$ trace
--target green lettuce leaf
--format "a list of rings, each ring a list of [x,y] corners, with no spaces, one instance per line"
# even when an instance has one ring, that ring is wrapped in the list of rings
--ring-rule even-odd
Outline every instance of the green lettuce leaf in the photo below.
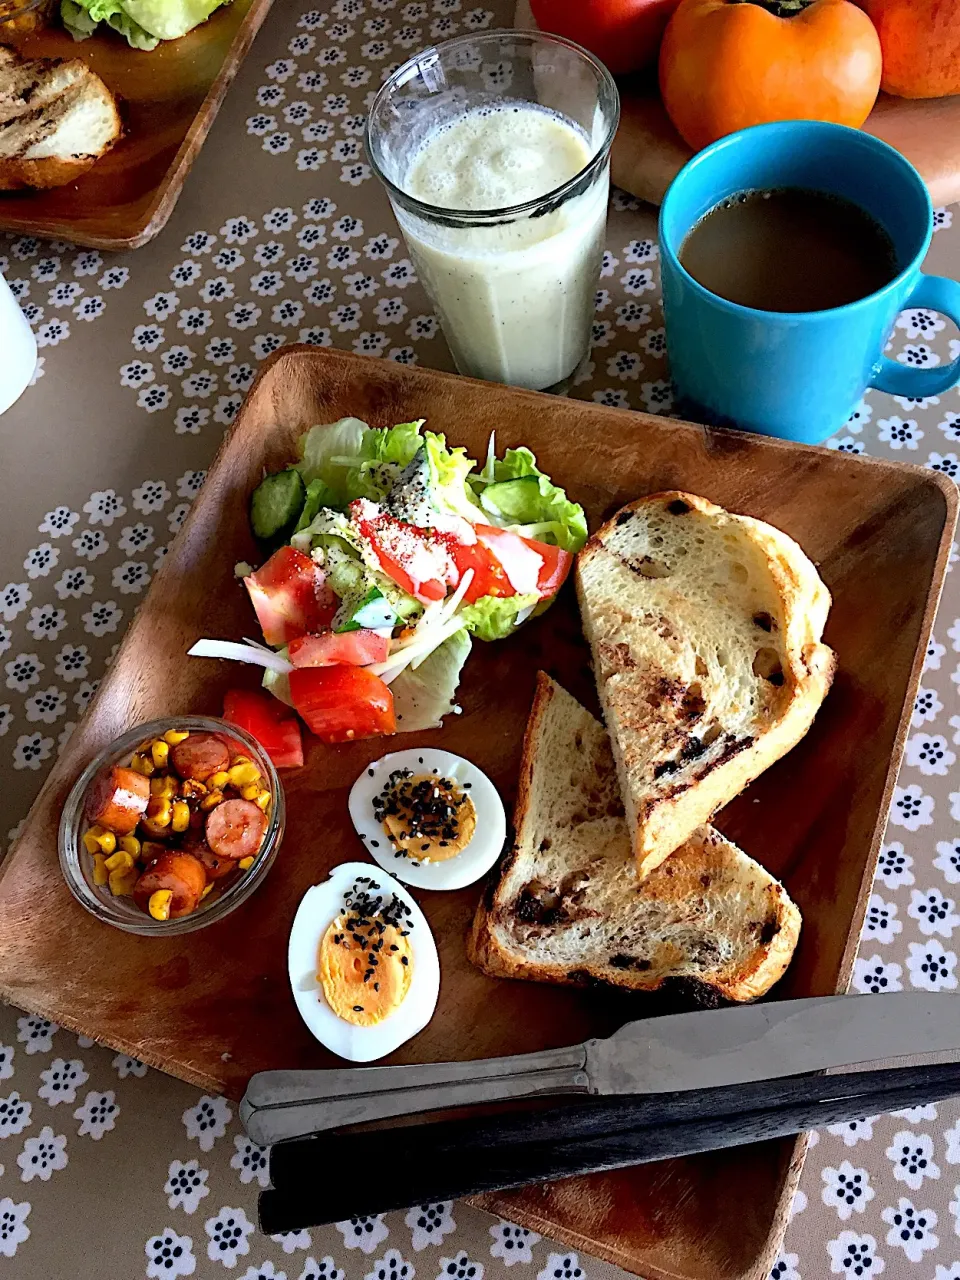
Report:
[[[564,491],[537,468],[535,456],[528,448],[508,449],[502,459],[493,463],[493,482],[479,486],[479,502],[489,522],[512,530],[523,536],[551,543],[573,553],[580,550],[587,538],[586,518],[582,508],[568,499]]]
[[[301,456],[300,471],[307,483],[320,480],[328,487],[326,505],[345,507],[349,502],[362,497],[377,501],[383,498],[401,471],[413,458],[421,444],[420,431],[424,420],[401,424],[390,428],[371,428],[357,418],[345,418],[334,424],[316,426],[302,436],[299,445]]]
[[[450,636],[440,645],[415,670],[408,666],[390,685],[393,694],[398,733],[416,731],[440,727],[443,717],[452,710],[461,671],[471,649],[471,640],[466,630],[460,630]]]
[[[538,604],[539,598],[536,594],[519,594],[509,597],[485,596],[459,610],[455,616],[462,619],[468,630],[479,639],[489,641],[505,638],[514,632],[519,624],[517,620],[518,614],[528,611]]]
[[[305,503],[295,529],[297,533],[308,528],[323,507],[336,507],[336,496],[323,479],[314,479],[307,484]]]
[[[443,435],[427,431],[424,435],[424,444],[430,469],[430,498],[438,510],[460,515],[472,523],[483,521],[483,513],[477,506],[467,482],[468,475],[476,465],[474,460],[468,457],[464,447],[449,448]]]
[[[61,0],[61,15],[64,25],[77,40],[85,39],[94,32],[99,22],[104,22],[124,36],[132,47],[148,51],[156,48],[160,41],[177,39],[207,19],[225,0]]]

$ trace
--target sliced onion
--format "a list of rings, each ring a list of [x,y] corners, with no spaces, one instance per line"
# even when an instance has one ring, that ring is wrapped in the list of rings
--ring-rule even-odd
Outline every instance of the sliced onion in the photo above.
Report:
[[[209,639],[201,639],[188,650],[188,656],[208,657],[234,660],[255,665],[286,675],[293,670],[293,665],[287,660],[273,651],[237,642]]]

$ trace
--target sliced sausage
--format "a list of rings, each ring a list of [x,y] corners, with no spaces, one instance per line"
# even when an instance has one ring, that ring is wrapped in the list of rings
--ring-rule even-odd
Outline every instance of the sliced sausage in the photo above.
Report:
[[[192,839],[184,845],[184,851],[197,858],[203,866],[209,881],[215,881],[227,875],[236,870],[236,862],[232,859],[215,854],[203,839]]]
[[[206,842],[215,854],[225,858],[237,860],[256,855],[260,848],[268,823],[267,815],[252,801],[233,799],[222,802],[209,812],[206,823]]]
[[[112,766],[100,771],[95,777],[88,790],[85,807],[87,817],[92,823],[97,824],[119,835],[126,835],[132,833],[141,817],[145,813],[150,796],[150,786],[148,778],[132,769],[121,766]]]
[[[140,859],[147,867],[169,852],[168,846],[158,841],[154,841],[146,840],[141,843]]]
[[[169,890],[172,894],[170,905],[170,918],[178,918],[189,914],[196,909],[207,882],[206,874],[200,861],[190,854],[168,850],[142,873],[135,884],[133,894],[136,904],[146,913],[149,909],[149,901],[153,893],[159,890]]]
[[[225,770],[229,764],[229,753],[226,745],[220,738],[212,734],[202,733],[192,733],[188,737],[173,747],[171,753],[173,767],[181,778],[204,782],[215,773]]]

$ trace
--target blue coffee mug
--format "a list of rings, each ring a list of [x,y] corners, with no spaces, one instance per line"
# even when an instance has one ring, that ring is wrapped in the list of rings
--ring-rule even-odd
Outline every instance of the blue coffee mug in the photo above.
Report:
[[[942,367],[913,369],[882,356],[900,311],[909,308],[929,308],[960,322],[960,283],[923,274],[921,268],[932,237],[932,207],[927,188],[915,168],[896,149],[865,133],[843,126],[811,121],[789,121],[753,127],[723,138],[694,157],[677,176],[663,200],[659,222],[663,299],[669,360],[681,410],[688,416],[806,443],[819,443],[842,427],[868,387],[907,397],[937,396],[960,382],[960,358]],[[751,309],[723,299],[699,284],[682,266],[678,257],[685,236],[710,209],[737,192],[786,187],[812,189],[847,198],[868,212],[890,235],[901,270],[885,288],[847,305],[815,312],[787,313]]]

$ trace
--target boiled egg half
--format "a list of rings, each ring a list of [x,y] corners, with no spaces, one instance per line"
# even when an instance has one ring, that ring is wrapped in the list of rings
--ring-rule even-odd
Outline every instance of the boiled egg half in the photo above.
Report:
[[[436,946],[427,921],[411,896],[394,878],[368,863],[352,862],[333,867],[326,882],[310,887],[301,901],[292,926],[288,948],[288,971],[296,1006],[311,1033],[332,1052],[345,1059],[358,1062],[377,1060],[395,1050],[425,1027],[434,1013],[439,993],[440,969]]]
[[[485,875],[501,855],[506,835],[505,811],[499,794],[487,775],[470,761],[442,749],[414,748],[386,755],[365,769],[351,789],[348,805],[351,819],[370,856],[383,868],[414,887],[437,890],[453,890],[467,886]]]

